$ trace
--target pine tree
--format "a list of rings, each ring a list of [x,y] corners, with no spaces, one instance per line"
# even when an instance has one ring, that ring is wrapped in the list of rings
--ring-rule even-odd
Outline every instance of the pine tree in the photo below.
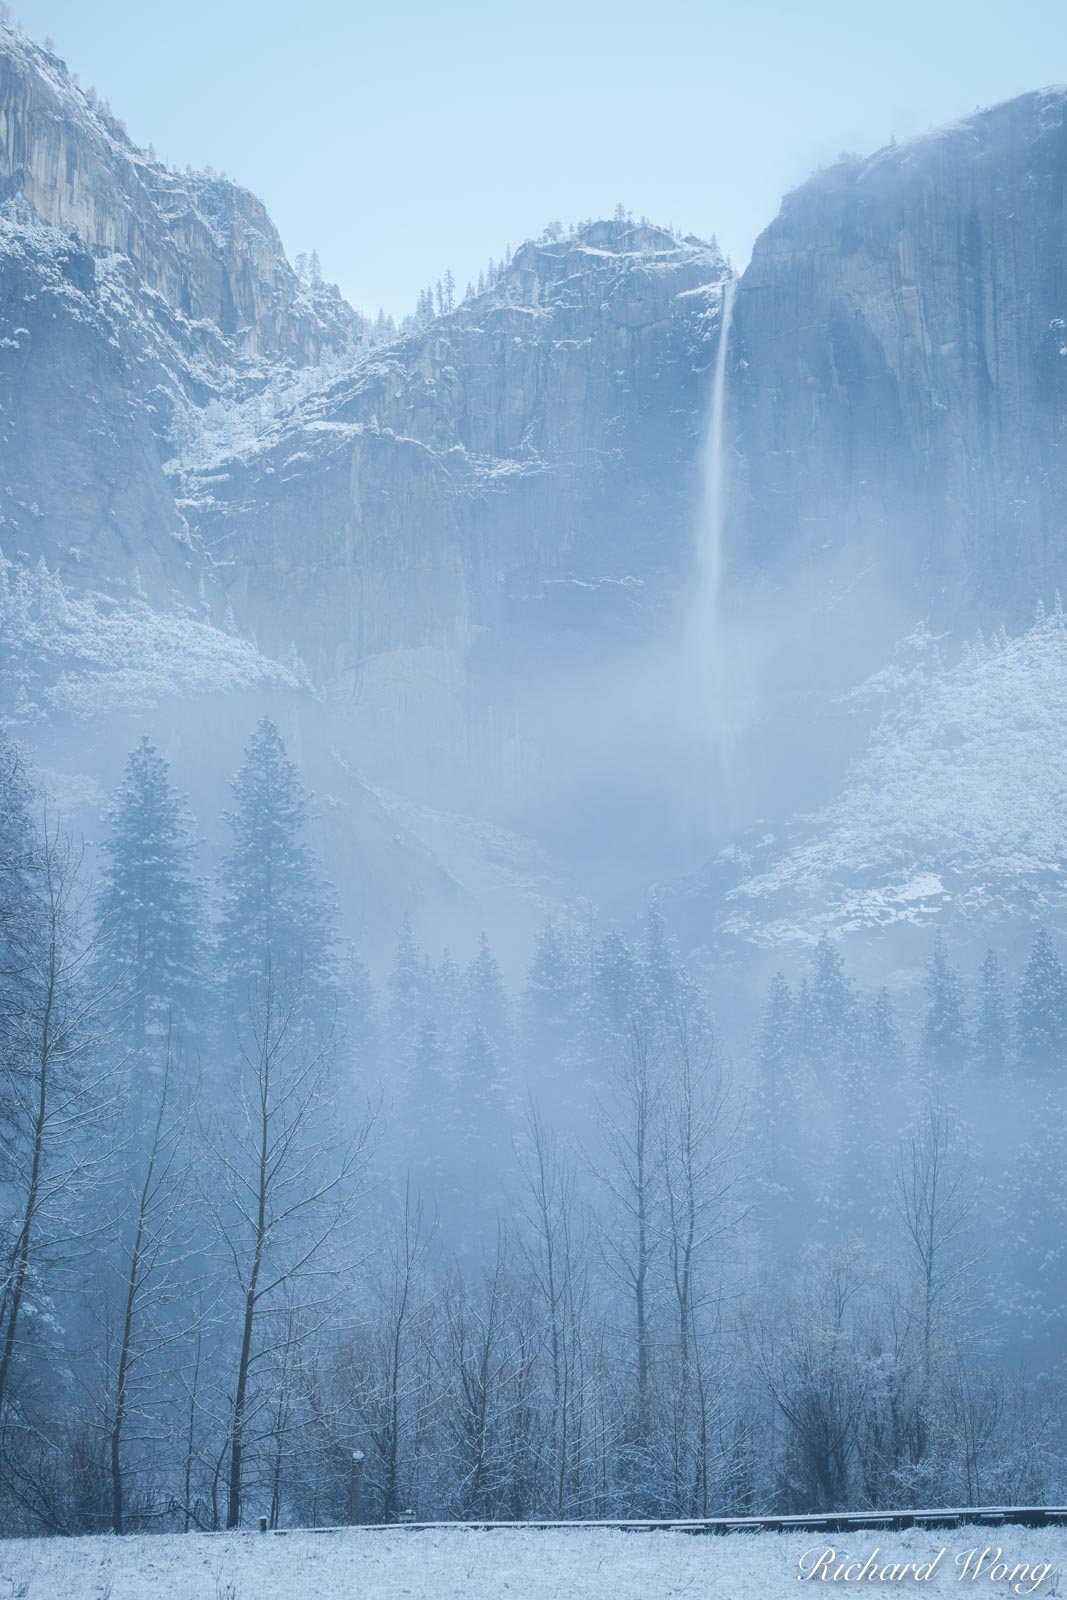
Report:
[[[453,1185],[457,1142],[456,1123],[456,1088],[451,1058],[437,1013],[428,1010],[417,1025],[413,1042],[411,1070],[399,1141],[404,1167],[412,1172],[418,1183],[433,1192],[438,1207]]]
[[[603,1065],[612,1059],[626,1038],[628,1030],[641,1004],[639,966],[630,948],[618,933],[610,932],[598,942],[593,952],[589,993],[586,1005],[587,1021],[592,1033],[593,1056]]]
[[[461,1235],[473,1244],[486,1220],[482,1214],[488,1196],[498,1196],[503,1148],[509,1125],[505,1068],[499,1047],[484,1024],[472,1016],[462,1041],[455,1092],[455,1109],[451,1143],[454,1154],[453,1188],[461,1205]]]
[[[507,999],[501,972],[483,932],[476,955],[464,974],[459,1017],[449,1017],[449,1031],[459,1024],[453,1049],[438,1034],[432,1068],[434,1093],[448,1102],[442,1116],[448,1147],[452,1153],[449,1190],[461,1209],[455,1219],[465,1237],[473,1239],[485,1196],[499,1193],[500,1164],[510,1125],[510,1030]],[[446,970],[444,981],[451,990],[452,974]]]
[[[967,1059],[968,1043],[962,985],[958,971],[949,961],[944,938],[939,929],[927,968],[926,987],[928,1002],[922,1029],[920,1051],[922,1060],[927,1067],[939,1072],[959,1072]]]
[[[345,1041],[347,1053],[360,1073],[377,1072],[380,1037],[380,1023],[377,998],[371,977],[364,962],[355,954],[351,954],[345,959],[341,980],[345,1002],[346,1020]]]
[[[844,959],[837,945],[824,932],[815,950],[804,1000],[806,1013],[801,1024],[804,1046],[817,1073],[838,1071],[854,1062],[860,1045],[860,1016],[855,994],[845,972]]]
[[[437,1011],[441,1023],[442,1037],[447,1047],[453,1044],[461,1031],[463,1023],[465,984],[464,976],[446,947],[432,979]]]
[[[755,1161],[764,1183],[779,1242],[789,1249],[799,1246],[809,1221],[813,1182],[808,1158],[809,1134],[817,1115],[814,1070],[799,1048],[798,1028],[801,1021],[801,1006],[810,1017],[806,979],[795,999],[782,971],[773,975],[754,1042],[755,1081],[752,1112]]]
[[[269,967],[276,990],[300,1001],[302,1013],[326,1033],[333,1027],[337,996],[334,956],[334,915],[332,894],[319,878],[315,857],[303,838],[308,814],[308,801],[275,722],[265,717],[255,730],[233,785],[238,806],[227,818],[233,832],[233,846],[223,865],[219,944],[224,981],[231,1006],[243,1012]]]
[[[842,1165],[847,1161],[849,1170],[846,1176],[854,1200],[849,1223],[866,1225],[884,1210],[884,1198],[891,1181],[892,1142],[886,1138],[886,1129],[895,1127],[904,1108],[911,1100],[913,1085],[909,1074],[904,1038],[889,992],[882,986],[864,1009],[862,1047],[852,1079],[851,1094],[842,1126]]]
[[[683,971],[658,902],[654,899],[649,902],[645,917],[645,934],[642,953],[643,985],[647,1002],[652,1014],[664,1028],[678,1017],[686,989]]]
[[[761,1116],[770,1116],[772,1109],[780,1103],[783,1087],[791,1070],[795,1054],[794,1003],[789,984],[781,971],[774,973],[760,1020],[755,1049],[755,1055],[758,1072]]]
[[[856,1201],[864,1198],[860,1178],[862,1171],[862,1123],[868,1103],[868,1075],[865,1057],[861,1010],[838,945],[824,932],[816,947],[808,977],[797,1002],[798,1098],[802,1105],[804,1126],[811,1132],[820,1120],[836,1128],[832,1152],[813,1165],[802,1166],[804,1180],[811,1189],[820,1223],[839,1237],[854,1225]]]
[[[1067,1067],[1067,974],[1047,931],[1043,928],[1037,935],[1021,981],[1016,1010],[1016,1037],[1018,1060],[1024,1069],[1037,1072]]]
[[[144,1050],[150,1036],[165,1036],[172,1025],[187,1048],[205,1024],[206,985],[205,976],[206,924],[200,891],[192,875],[196,851],[190,818],[170,779],[168,762],[145,735],[127,760],[124,775],[108,812],[109,834],[102,848],[107,862],[102,872],[98,903],[102,973],[128,1001],[130,1047],[138,1054]]]
[[[873,1075],[880,1083],[897,1085],[904,1063],[904,1042],[889,993],[883,986],[877,992],[869,1008],[866,1023],[866,1048]]]
[[[31,819],[32,792],[25,755],[12,740],[0,733],[0,986],[15,982],[21,963],[18,951],[30,916],[34,893],[35,848]]]
[[[466,1012],[469,1024],[482,1028],[499,1054],[502,1061],[507,1059],[510,1049],[510,1028],[507,999],[500,967],[492,953],[487,936],[482,932],[478,952],[468,969],[466,985]]]
[[[798,1062],[802,1062],[809,1067],[813,1067],[817,1059],[817,1040],[814,1023],[810,982],[805,974],[798,986],[793,1008],[792,1039]]]
[[[0,733],[0,1074],[7,1074],[14,1059],[18,1020],[24,996],[24,985],[37,956],[38,924],[38,848],[31,817],[33,797],[26,760],[18,745]],[[7,1085],[0,1089],[0,1121],[9,1113]]]
[[[409,918],[405,916],[399,932],[389,984],[389,1028],[394,1050],[399,1046],[407,1052],[412,1048],[419,1027],[427,1011],[429,982],[428,965],[415,937]]]
[[[991,948],[986,954],[979,970],[975,1053],[978,1066],[992,1078],[999,1078],[1006,1066],[1009,1028],[1001,966],[995,953]]]
[[[556,926],[551,922],[546,924],[538,943],[527,977],[523,1001],[524,1054],[531,1080],[540,1085],[553,1084],[568,1047],[572,1043],[575,1024],[576,976],[573,963]]]

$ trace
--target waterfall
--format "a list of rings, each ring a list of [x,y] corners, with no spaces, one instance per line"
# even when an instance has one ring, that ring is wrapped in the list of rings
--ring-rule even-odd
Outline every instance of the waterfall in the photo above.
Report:
[[[693,780],[697,787],[694,812],[703,848],[722,824],[724,807],[733,803],[737,772],[735,745],[735,667],[723,630],[719,601],[723,567],[724,529],[728,499],[727,440],[727,362],[737,279],[732,273],[722,279],[718,330],[701,463],[702,489],[695,532],[694,581],[683,670],[693,717]]]
[[[698,626],[702,633],[711,634],[715,628],[722,569],[722,551],[726,498],[725,425],[727,357],[737,280],[732,273],[722,281],[719,336],[715,357],[710,408],[703,463],[703,504],[698,536],[697,564],[698,570]],[[712,641],[705,636],[705,649],[713,649]]]

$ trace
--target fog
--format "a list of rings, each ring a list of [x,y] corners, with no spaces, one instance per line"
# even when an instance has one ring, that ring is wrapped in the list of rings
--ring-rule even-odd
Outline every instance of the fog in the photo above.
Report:
[[[33,769],[5,742],[6,1059],[26,1075],[11,1080],[6,1196],[35,1226],[12,1236],[0,1402],[10,1406],[6,1528],[220,1527],[263,1512],[276,1523],[334,1521],[346,1515],[348,1449],[367,1451],[367,1515],[606,1517],[1038,1501],[1061,1496],[1062,1104],[1053,1073],[1066,979],[1051,943],[951,941],[910,925],[908,950],[813,916],[781,937],[771,922],[731,930],[731,893],[819,822],[878,723],[857,690],[915,624],[909,600],[855,544],[811,574],[743,583],[744,551],[731,546],[740,443],[731,394],[728,291],[711,365],[688,569],[666,606],[629,585],[630,626],[537,643],[536,665],[507,705],[485,705],[466,771],[419,765],[420,712],[395,723],[403,758],[382,778],[362,764],[358,703],[293,689],[245,691],[110,717],[85,736],[59,718],[33,735]],[[48,1174],[42,1189],[25,1161],[37,1151]],[[45,1019],[56,1004],[65,1019],[57,1042]]]
[[[134,148],[107,108],[6,20],[0,21],[0,79],[26,95],[0,199],[0,495],[0,1534],[174,1532],[441,1519],[616,1519],[1062,1503],[1067,977],[1062,957],[1067,630],[1061,601],[1062,311],[1049,196],[1062,192],[1062,91],[1045,91],[871,158],[845,157],[788,198],[738,278],[716,245],[628,212],[547,227],[461,290],[447,272],[400,321],[354,312],[311,256],[289,264],[258,200],[216,173],[181,172]]]

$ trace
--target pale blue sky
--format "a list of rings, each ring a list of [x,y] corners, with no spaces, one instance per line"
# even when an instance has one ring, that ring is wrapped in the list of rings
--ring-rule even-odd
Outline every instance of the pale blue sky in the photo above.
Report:
[[[337,0],[188,0],[165,6],[152,0],[13,0],[13,10],[32,37],[52,36],[61,55],[164,160],[222,169],[265,199],[291,253],[318,247],[324,270],[362,310],[409,310],[419,289],[451,266],[461,289],[487,260],[553,221],[610,213],[619,198],[633,211],[718,239],[739,265],[786,190],[843,149],[869,150],[1016,93],[1067,78],[1067,33],[1062,0],[897,0],[893,3],[652,0],[548,0],[366,6]]]

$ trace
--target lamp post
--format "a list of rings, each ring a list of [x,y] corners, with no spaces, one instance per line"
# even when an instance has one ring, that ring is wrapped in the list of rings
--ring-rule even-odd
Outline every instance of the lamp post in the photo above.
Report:
[[[365,1453],[358,1448],[351,1451],[351,1468],[349,1502],[349,1525],[362,1525],[364,1515],[364,1483]]]

